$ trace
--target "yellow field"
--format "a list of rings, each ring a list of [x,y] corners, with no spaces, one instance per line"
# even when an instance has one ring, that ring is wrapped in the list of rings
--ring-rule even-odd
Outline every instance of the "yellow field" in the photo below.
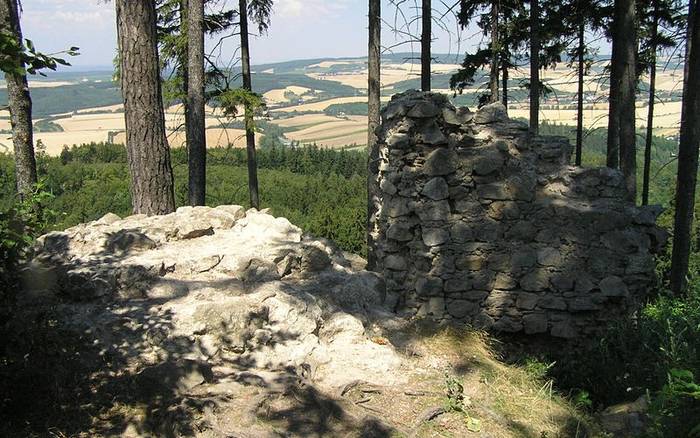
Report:
[[[285,120],[286,124],[281,126],[302,126],[311,125],[296,131],[285,133],[286,137],[294,141],[298,141],[304,144],[311,144],[315,143],[320,146],[325,147],[334,148],[346,146],[352,144],[365,145],[367,138],[367,117],[363,116],[351,116],[346,119],[337,118],[325,116],[313,119],[305,115]]]
[[[334,60],[332,61],[325,61],[315,64],[307,66],[310,68],[329,68],[336,65],[343,65],[360,64],[364,62],[360,60],[350,60],[346,61],[340,60]]]
[[[420,73],[420,65],[416,64],[406,63],[404,64],[386,64],[382,66],[381,77],[381,87],[388,87],[399,82],[419,77]],[[367,89],[367,68],[359,71],[346,73],[309,73],[306,75],[315,79],[335,81],[359,89]],[[459,68],[459,65],[453,64],[435,64],[431,67],[432,73],[447,73],[455,71]],[[326,67],[340,63],[338,62],[327,64],[322,62]],[[351,62],[344,62],[348,64]]]
[[[671,102],[667,103],[657,102],[655,106],[654,128],[664,129],[666,133],[677,132],[680,124],[680,118],[681,102]],[[575,109],[542,109],[540,112],[540,120],[552,123],[566,124],[575,126],[577,114]],[[584,109],[584,126],[587,128],[607,128],[607,104],[596,104],[590,109]],[[509,108],[509,116],[514,117],[529,118],[529,107],[525,105],[514,106]],[[637,106],[636,116],[638,127],[644,126],[647,116],[648,106],[646,104]],[[585,107],[589,108],[589,104]]]
[[[293,128],[303,126],[315,125],[320,124],[326,122],[331,122],[339,120],[336,117],[328,116],[324,114],[306,114],[304,115],[297,116],[289,118],[274,120],[275,124],[282,127],[288,127]]]
[[[238,148],[246,147],[245,130],[213,128],[206,131],[207,144],[207,148],[225,147],[230,144]],[[167,136],[169,145],[174,148],[184,146],[186,142],[184,130],[176,131],[169,131]],[[116,143],[125,143],[127,135],[123,132],[116,135],[115,140]],[[256,133],[256,142],[259,142],[261,135]]]
[[[289,86],[284,89],[277,89],[269,91],[263,94],[263,96],[267,104],[270,105],[280,104],[289,102],[289,98],[288,100],[284,93],[291,92],[299,96],[300,96],[312,90],[308,88],[299,86]]]
[[[309,111],[322,112],[331,105],[335,104],[339,104],[363,102],[367,102],[367,96],[354,96],[352,97],[347,97],[335,98],[288,107],[275,109],[274,111],[279,112]],[[391,98],[387,96],[382,96],[382,101],[387,101]]]
[[[80,114],[99,111],[105,111],[112,112],[116,111],[123,110],[123,104],[116,104],[114,105],[91,108],[79,110],[76,112]]]

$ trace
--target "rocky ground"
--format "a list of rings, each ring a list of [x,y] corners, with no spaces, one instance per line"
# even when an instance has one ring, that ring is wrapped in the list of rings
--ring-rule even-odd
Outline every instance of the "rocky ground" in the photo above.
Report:
[[[480,333],[438,328],[397,317],[386,305],[381,277],[363,270],[364,260],[338,250],[331,242],[306,236],[286,219],[236,206],[181,208],[176,213],[159,217],[133,216],[122,219],[114,215],[40,238],[36,257],[25,271],[26,292],[22,294],[15,326],[30,354],[16,360],[12,388],[0,406],[7,413],[0,435],[73,436],[265,437],[270,436],[410,436],[549,437],[590,436],[591,429],[584,417],[551,391],[551,385],[533,378],[523,370],[497,362]]]

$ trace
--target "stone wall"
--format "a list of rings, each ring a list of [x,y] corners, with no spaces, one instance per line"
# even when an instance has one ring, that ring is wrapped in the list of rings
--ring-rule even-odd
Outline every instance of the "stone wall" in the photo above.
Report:
[[[455,109],[443,95],[411,91],[394,97],[383,112],[379,136],[381,156],[378,175],[381,191],[376,228],[378,264],[386,279],[387,294],[399,310],[442,321],[459,321],[502,332],[547,333],[557,337],[571,338],[595,331],[616,316],[628,312],[654,281],[653,253],[665,242],[665,234],[654,225],[659,207],[638,208],[627,201],[622,174],[607,168],[582,168],[568,165],[571,147],[565,138],[529,135],[526,124],[509,119],[502,104],[487,105],[474,114],[466,108]]]

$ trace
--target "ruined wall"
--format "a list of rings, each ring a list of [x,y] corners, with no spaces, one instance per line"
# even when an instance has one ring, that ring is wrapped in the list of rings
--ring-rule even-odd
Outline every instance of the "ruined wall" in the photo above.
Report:
[[[379,267],[386,279],[388,297],[395,302],[397,309],[438,320],[454,320],[503,332],[546,333],[566,339],[595,331],[609,320],[629,310],[653,282],[653,252],[664,242],[665,234],[654,225],[660,210],[656,207],[637,208],[625,200],[626,193],[621,173],[607,168],[584,168],[569,166],[570,145],[564,138],[531,136],[525,124],[508,119],[502,104],[491,104],[474,113],[465,108],[455,109],[443,95],[411,91],[395,96],[383,112],[379,136],[381,155],[379,174],[381,194],[376,233]]]

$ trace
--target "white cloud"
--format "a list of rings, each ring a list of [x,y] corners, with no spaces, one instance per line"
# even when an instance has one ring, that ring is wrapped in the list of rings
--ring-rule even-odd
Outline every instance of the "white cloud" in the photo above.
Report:
[[[274,10],[276,15],[284,17],[312,17],[316,18],[321,17],[336,16],[341,12],[350,6],[351,0],[334,0],[330,1],[326,0],[278,0],[275,4]]]

